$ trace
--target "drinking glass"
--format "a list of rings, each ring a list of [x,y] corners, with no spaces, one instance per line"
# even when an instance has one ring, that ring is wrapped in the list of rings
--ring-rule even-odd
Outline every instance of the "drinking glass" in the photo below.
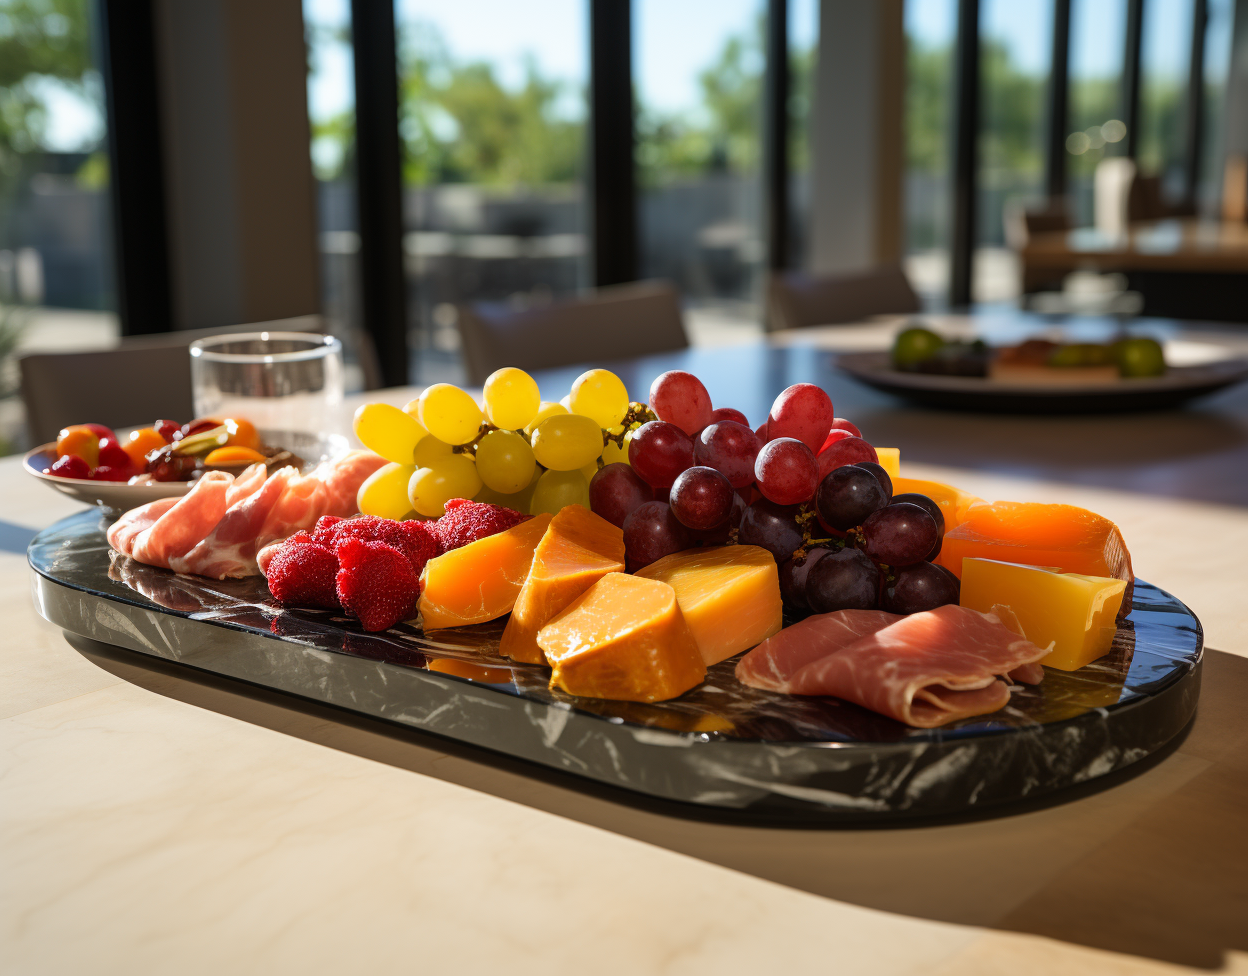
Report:
[[[309,461],[319,461],[348,449],[342,416],[343,390],[342,344],[335,336],[287,332],[255,332],[219,335],[198,340],[190,345],[194,410],[197,417],[241,417],[252,421],[266,444],[289,450]]]

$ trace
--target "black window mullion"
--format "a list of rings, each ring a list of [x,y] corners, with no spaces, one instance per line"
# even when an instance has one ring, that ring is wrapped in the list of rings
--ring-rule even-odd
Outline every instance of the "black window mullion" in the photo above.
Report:
[[[1184,170],[1184,202],[1190,209],[1196,206],[1200,175],[1204,122],[1204,74],[1205,44],[1208,20],[1207,0],[1193,0],[1193,22],[1186,110]]]
[[[1139,148],[1140,124],[1141,119],[1140,100],[1142,37],[1144,0],[1127,0],[1127,12],[1122,84],[1123,120],[1126,126],[1125,153],[1128,158],[1135,159]]]
[[[788,23],[788,0],[768,0],[767,7],[764,94],[762,110],[763,148],[762,169],[764,185],[766,259],[769,270],[783,270],[789,265],[789,202],[788,198],[789,162],[788,153],[790,130],[788,109],[790,88]]]
[[[968,307],[972,299],[972,280],[975,239],[979,110],[980,49],[979,40],[979,0],[959,0],[955,59],[952,181],[953,185],[949,304],[953,307]]]
[[[357,202],[360,243],[359,259],[363,325],[375,344],[384,386],[400,386],[408,384],[409,364],[403,249],[402,161],[399,132],[398,63],[394,6],[390,0],[352,0],[352,36],[354,45],[356,172]]]
[[[1051,202],[1065,196],[1067,184],[1067,153],[1065,147],[1068,124],[1070,10],[1072,0],[1054,0],[1052,49],[1051,55],[1046,156],[1046,180],[1047,194]]]
[[[631,8],[629,0],[589,0],[590,56],[589,155],[588,193],[593,263],[592,282],[599,287],[637,280],[639,267],[637,197],[634,151],[635,115],[632,86],[632,51]]]

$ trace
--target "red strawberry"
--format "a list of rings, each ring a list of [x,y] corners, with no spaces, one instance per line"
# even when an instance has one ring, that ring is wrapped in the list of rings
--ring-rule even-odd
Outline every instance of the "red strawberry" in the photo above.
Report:
[[[267,583],[272,596],[282,603],[336,609],[339,605],[336,593],[336,577],[338,570],[338,560],[333,550],[311,540],[306,532],[300,532],[283,543],[269,561],[267,567]]]
[[[433,524],[444,552],[461,547],[485,537],[511,528],[527,520],[530,516],[503,507],[461,499],[450,499],[445,506],[445,514]]]
[[[326,515],[320,517],[316,523],[311,538],[323,545],[332,546],[334,539],[334,531],[337,525],[345,520],[341,517]]]
[[[383,542],[364,541],[351,535],[338,540],[336,550],[340,566],[336,580],[337,597],[344,608],[358,617],[366,631],[382,631],[411,616],[419,593],[419,580],[404,552]]]
[[[441,553],[440,543],[429,524],[415,520],[399,521],[372,516],[362,516],[337,522],[332,528],[332,538],[335,545],[344,538],[353,537],[368,541],[384,542],[403,552],[408,558],[415,573],[419,575],[429,559]]]

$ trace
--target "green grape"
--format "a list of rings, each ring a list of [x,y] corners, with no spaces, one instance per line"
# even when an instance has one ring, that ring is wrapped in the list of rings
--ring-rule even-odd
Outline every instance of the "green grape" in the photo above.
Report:
[[[547,468],[555,470],[568,471],[579,469],[592,461],[601,454],[603,447],[601,428],[591,418],[579,415],[569,414],[550,417],[541,423],[532,435],[532,448],[537,461]]]
[[[451,445],[460,445],[470,443],[477,435],[483,420],[482,412],[469,394],[451,384],[439,383],[424,390],[419,398],[420,423],[430,434]]]
[[[477,446],[476,457],[477,472],[486,486],[504,494],[518,493],[531,482],[535,465],[534,453],[528,441],[520,434],[510,430],[496,430],[487,433]]]
[[[484,400],[486,416],[491,424],[503,430],[520,430],[534,419],[541,405],[540,392],[537,383],[525,371],[512,367],[505,367],[494,372],[486,380],[484,386]]]
[[[601,428],[609,428],[620,424],[628,409],[629,403],[628,392],[623,382],[613,373],[605,369],[592,369],[580,375],[573,383],[569,397],[569,412],[590,417],[598,423]]]
[[[629,463],[629,447],[634,431],[628,431],[624,436],[622,446],[618,446],[614,441],[608,441],[604,447],[602,454],[603,465],[614,463]]]
[[[580,472],[585,479],[587,483],[597,474],[599,467],[596,459],[579,469]]]
[[[403,406],[402,410],[418,422],[420,417],[419,408],[419,396],[409,401]]]
[[[431,435],[427,435],[419,441],[413,452],[413,461],[417,467],[427,467],[432,465],[436,460],[448,456],[452,453],[452,446]]]
[[[559,403],[568,413],[572,413],[571,402],[571,394],[569,393],[560,399]]]
[[[353,423],[354,433],[365,447],[389,461],[402,464],[411,464],[416,445],[428,433],[407,412],[385,403],[368,403],[359,407],[355,413]]]
[[[410,505],[418,514],[433,517],[443,515],[447,501],[453,498],[472,499],[483,487],[472,458],[464,454],[451,454],[436,460],[431,466],[418,468],[411,475],[407,487],[407,494]]]
[[[540,476],[534,489],[529,507],[530,514],[536,515],[544,512],[555,515],[567,505],[578,504],[589,508],[589,497],[588,484],[580,471],[576,470],[563,471],[549,470]]]
[[[524,433],[531,439],[533,433],[542,422],[552,416],[570,413],[561,403],[542,401],[536,415],[524,428]]]
[[[412,464],[404,465],[391,462],[378,469],[362,483],[357,493],[357,506],[362,514],[397,520],[403,518],[412,509],[407,490],[409,480],[417,469]]]

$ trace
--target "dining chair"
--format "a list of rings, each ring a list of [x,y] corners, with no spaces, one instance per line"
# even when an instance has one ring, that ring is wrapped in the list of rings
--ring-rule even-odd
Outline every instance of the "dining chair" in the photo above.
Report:
[[[920,300],[899,264],[886,264],[864,271],[836,275],[814,276],[802,272],[774,273],[768,283],[767,329],[772,331],[851,322],[882,314],[906,314],[921,311]]]
[[[18,357],[28,436],[32,447],[55,439],[60,429],[72,423],[96,422],[115,428],[147,424],[163,417],[186,422],[193,413],[189,346],[192,341],[214,335],[257,331],[316,332],[324,329],[324,320],[318,314],[204,330],[186,330],[122,338],[115,348],[89,351],[33,352]]]
[[[606,287],[577,298],[519,309],[506,303],[473,303],[457,307],[457,323],[469,382],[479,386],[494,371],[506,365],[532,370],[619,359],[684,349],[689,345],[678,294],[670,283],[654,281]]]

